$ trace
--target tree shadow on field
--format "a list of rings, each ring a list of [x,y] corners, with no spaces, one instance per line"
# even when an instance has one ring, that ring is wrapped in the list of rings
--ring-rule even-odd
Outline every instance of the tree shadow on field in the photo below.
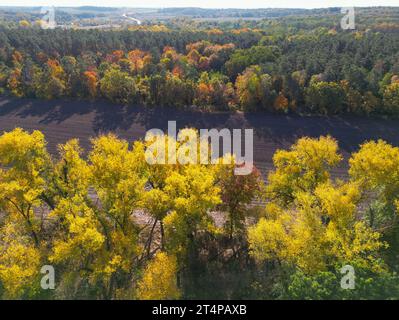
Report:
[[[383,139],[394,145],[399,145],[399,120],[389,120],[350,116],[332,116],[328,117],[316,116],[283,115],[266,113],[214,112],[202,112],[191,109],[181,109],[162,107],[152,107],[115,105],[105,101],[73,101],[64,99],[47,101],[34,99],[21,99],[5,97],[0,97],[0,120],[4,122],[25,119],[34,128],[36,124],[40,128],[56,124],[64,124],[64,130],[70,126],[88,128],[93,136],[103,133],[114,132],[118,135],[130,141],[144,137],[146,131],[153,128],[157,128],[167,132],[168,126],[168,121],[176,121],[177,130],[188,127],[200,129],[254,129],[254,148],[258,155],[265,154],[268,160],[277,148],[287,148],[299,138],[304,136],[315,137],[329,135],[338,140],[341,150],[347,153],[357,150],[360,144],[369,140]],[[52,130],[58,130],[56,125]]]
[[[54,123],[60,123],[75,115],[83,115],[91,112],[96,108],[90,101],[73,101],[64,99],[56,100],[44,100],[21,98],[23,99],[0,97],[0,116],[14,115],[22,118],[35,117],[40,118],[38,122],[43,124]]]

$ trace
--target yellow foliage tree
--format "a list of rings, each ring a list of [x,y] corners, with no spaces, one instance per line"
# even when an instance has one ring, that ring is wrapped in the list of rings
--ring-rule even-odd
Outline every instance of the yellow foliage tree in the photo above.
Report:
[[[349,173],[351,177],[354,181],[358,181],[365,190],[370,190],[378,192],[384,202],[391,204],[398,198],[399,190],[399,148],[390,145],[384,141],[380,140],[376,142],[372,141],[368,142],[362,145],[359,151],[353,154],[349,161],[350,166]]]
[[[342,158],[338,153],[338,144],[332,137],[322,137],[315,139],[305,137],[300,139],[292,146],[290,150],[278,150],[273,157],[273,162],[276,169],[268,175],[267,197],[271,200],[286,205],[292,203],[295,198],[295,193],[301,191],[313,191],[318,184],[328,181],[330,175],[329,170],[336,166],[340,162]]]
[[[367,268],[377,270],[380,266],[378,258],[378,251],[387,245],[380,240],[380,234],[368,227],[365,222],[358,220],[357,209],[361,200],[362,190],[358,181],[344,183],[339,181],[335,183],[330,181],[330,169],[339,163],[341,157],[338,153],[337,143],[329,137],[322,137],[318,139],[302,138],[288,151],[277,151],[274,157],[276,170],[269,175],[269,183],[267,187],[267,195],[270,201],[266,208],[265,216],[254,226],[249,228],[248,235],[251,252],[257,261],[273,260],[294,265],[308,273],[312,273],[325,270],[334,263],[343,263],[354,262]]]
[[[177,286],[177,279],[176,275],[177,271],[177,262],[176,258],[163,252],[158,252],[155,256],[148,264],[141,279],[138,284],[137,298],[143,300],[169,300],[178,299],[181,294]]]
[[[28,237],[24,236],[15,223],[6,223],[0,230],[0,281],[4,288],[5,292],[4,298],[13,299],[24,297],[28,297],[27,294],[38,288],[39,280],[37,282],[40,269],[40,263],[41,257],[40,252],[32,243]]]
[[[313,194],[306,192],[297,192],[293,207],[285,209],[276,205],[268,205],[266,212],[266,217],[261,219],[255,226],[249,228],[248,235],[251,252],[257,261],[274,260],[292,264],[309,273],[325,270],[329,266],[335,263],[347,263],[356,261],[357,264],[378,271],[380,267],[378,257],[378,250],[386,246],[380,239],[380,234],[371,230],[364,222],[356,220],[356,206],[361,197],[358,187],[353,184],[332,185],[330,182],[318,185]]]

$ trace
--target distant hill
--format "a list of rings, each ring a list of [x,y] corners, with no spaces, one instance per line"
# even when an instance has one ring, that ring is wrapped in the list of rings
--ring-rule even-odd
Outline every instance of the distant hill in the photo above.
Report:
[[[117,11],[121,9],[114,7],[106,7],[88,6],[81,6],[79,7],[74,8],[75,10],[90,11],[106,12],[113,11]]]

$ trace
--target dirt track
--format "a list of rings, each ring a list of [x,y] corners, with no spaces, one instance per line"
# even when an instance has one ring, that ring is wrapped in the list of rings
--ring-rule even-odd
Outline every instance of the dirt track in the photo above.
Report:
[[[82,147],[89,148],[89,139],[101,133],[114,132],[119,136],[130,141],[143,138],[147,129],[158,128],[167,131],[167,120],[176,120],[178,128],[190,127],[203,128],[253,128],[255,133],[254,142],[254,156],[256,164],[264,172],[272,167],[272,156],[277,149],[288,147],[300,137],[305,136],[316,137],[329,134],[338,140],[343,155],[347,158],[348,154],[358,149],[359,145],[366,140],[377,139],[381,138],[395,145],[399,146],[399,120],[387,120],[352,117],[304,117],[288,115],[225,113],[210,114],[157,108],[152,110],[142,108],[111,105],[104,102],[76,102],[60,100],[56,101],[45,101],[25,99],[15,99],[0,97],[0,131],[9,131],[16,127],[21,127],[27,130],[39,129],[44,133],[48,142],[49,152],[56,153],[56,144],[63,143],[71,138],[79,137]],[[345,175],[345,162],[342,167],[336,170],[335,175]]]

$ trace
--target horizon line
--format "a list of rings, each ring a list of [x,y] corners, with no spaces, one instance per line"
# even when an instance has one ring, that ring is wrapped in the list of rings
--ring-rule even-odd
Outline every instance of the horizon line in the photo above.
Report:
[[[166,9],[164,8],[173,9],[185,9],[183,8],[192,9],[220,10],[229,10],[233,9],[238,10],[247,10],[270,9],[299,9],[306,10],[329,9],[340,8],[343,6],[337,6],[315,7],[310,8],[308,7],[250,7],[246,8],[240,7],[207,7],[185,6],[164,6],[166,7],[158,6],[150,7],[140,6],[122,6],[92,5],[80,5],[58,6],[29,5],[0,5],[0,8],[38,8],[43,7],[66,8],[103,8],[116,8],[139,9]],[[391,5],[381,5],[377,6],[351,6],[351,7],[363,9],[366,8],[398,8],[399,6]]]

